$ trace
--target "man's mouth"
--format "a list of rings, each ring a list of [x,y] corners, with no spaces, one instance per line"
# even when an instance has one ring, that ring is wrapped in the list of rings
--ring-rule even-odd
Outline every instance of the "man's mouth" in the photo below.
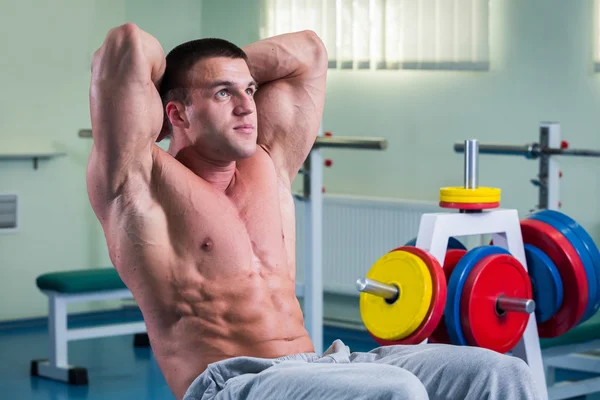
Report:
[[[238,131],[236,132],[247,133],[253,133],[255,128],[254,129],[254,125],[250,124],[241,124],[243,125],[238,125],[234,127],[234,130]]]

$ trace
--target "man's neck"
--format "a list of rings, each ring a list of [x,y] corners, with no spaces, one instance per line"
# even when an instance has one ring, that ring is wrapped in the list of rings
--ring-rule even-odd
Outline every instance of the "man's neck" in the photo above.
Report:
[[[208,159],[202,156],[192,148],[188,147],[172,155],[194,173],[201,178],[209,183],[218,190],[225,192],[225,190],[232,184],[235,174],[236,166],[236,162],[221,162]]]

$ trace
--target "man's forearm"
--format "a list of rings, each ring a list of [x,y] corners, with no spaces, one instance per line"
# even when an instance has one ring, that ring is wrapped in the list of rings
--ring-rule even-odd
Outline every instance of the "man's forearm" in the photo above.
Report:
[[[313,31],[304,31],[280,35],[262,40],[251,44],[243,48],[249,58],[248,62],[252,76],[260,85],[275,80],[300,76],[320,69],[321,64],[327,63],[327,53],[324,45],[318,36]]]

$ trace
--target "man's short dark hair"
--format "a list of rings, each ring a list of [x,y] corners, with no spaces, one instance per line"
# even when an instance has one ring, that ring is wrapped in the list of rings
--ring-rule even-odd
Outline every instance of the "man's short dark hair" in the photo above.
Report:
[[[172,49],[166,57],[166,68],[161,82],[159,91],[164,107],[170,101],[176,100],[188,103],[188,89],[191,82],[191,77],[187,74],[193,66],[199,61],[206,58],[219,57],[225,57],[235,59],[239,58],[248,61],[247,56],[243,50],[234,44],[222,39],[214,38],[207,38],[189,41],[179,45]]]

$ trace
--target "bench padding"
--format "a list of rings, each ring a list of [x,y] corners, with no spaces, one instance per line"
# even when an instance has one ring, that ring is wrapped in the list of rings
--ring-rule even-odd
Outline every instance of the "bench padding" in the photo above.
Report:
[[[125,285],[114,268],[103,268],[97,269],[71,271],[47,273],[40,276],[36,279],[37,286],[40,290],[53,291],[65,294],[87,293],[111,290],[126,289]]]
[[[600,339],[600,313],[597,313],[582,324],[572,329],[565,334],[555,338],[549,339],[540,339],[541,349],[578,343],[582,343],[594,340]]]

